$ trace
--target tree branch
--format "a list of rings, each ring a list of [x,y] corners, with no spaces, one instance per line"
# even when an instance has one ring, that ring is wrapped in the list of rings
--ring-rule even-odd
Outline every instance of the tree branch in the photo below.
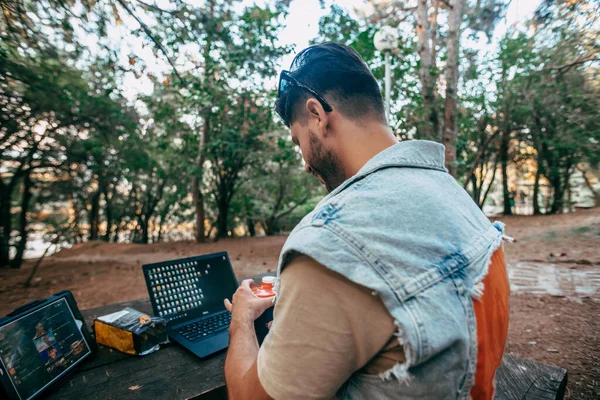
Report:
[[[404,7],[406,6],[399,7],[397,3],[391,5],[386,11],[380,9],[376,9],[374,13],[369,17],[369,21],[374,24],[380,22],[384,21],[391,17],[396,22],[405,20],[410,16],[412,12],[418,8],[416,6],[410,7]],[[405,17],[400,19],[400,13],[406,13]]]
[[[497,128],[494,133],[488,137],[478,150],[478,151],[474,159],[470,169],[467,174],[465,182],[463,186],[465,190],[479,162],[485,151],[493,140],[497,137],[501,130]]]
[[[498,157],[496,157],[494,163],[493,171],[492,175],[491,180],[486,190],[482,199],[480,199],[480,205],[479,203],[480,208],[483,208],[483,206],[486,200],[495,180],[496,174],[496,172],[498,168]]]
[[[596,57],[597,51],[585,57],[581,55],[577,60],[558,66],[545,67],[540,71],[551,71],[555,70],[560,71],[553,77],[555,78],[567,72],[576,65],[585,63],[591,61],[600,61],[600,58]]]
[[[158,48],[163,54],[172,68],[174,73],[182,84],[184,80],[178,72],[173,62],[170,58],[165,49],[162,45],[152,34],[148,26],[143,23],[127,5],[124,0],[118,0],[118,2],[127,12],[129,14],[138,22],[146,34]]]
[[[151,4],[145,2],[140,0],[135,0],[144,7],[148,9],[152,9],[158,12],[163,13],[167,13],[172,15],[177,16],[177,13],[173,11],[169,10],[165,10],[155,5]]]
[[[308,199],[310,196],[310,191],[306,196],[294,205],[287,210],[279,214],[274,217],[274,220],[277,220],[292,212],[298,207],[305,203]]]

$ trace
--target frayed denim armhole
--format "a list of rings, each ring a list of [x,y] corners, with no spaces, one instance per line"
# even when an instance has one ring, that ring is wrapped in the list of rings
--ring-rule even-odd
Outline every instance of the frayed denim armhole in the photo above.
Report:
[[[406,361],[397,363],[390,369],[383,372],[378,375],[382,380],[387,381],[392,380],[394,377],[400,384],[404,384],[408,386],[413,378],[408,370],[412,363],[411,350],[409,346],[407,335],[400,322],[396,320],[395,323],[398,331],[394,334],[398,339],[398,341],[403,350]]]
[[[487,274],[492,261],[492,258],[495,252],[502,246],[505,241],[512,243],[514,239],[504,234],[505,224],[499,221],[495,221],[492,226],[498,230],[499,234],[492,243],[488,251],[485,255],[485,266],[480,274],[475,279],[473,287],[470,292],[471,297],[475,300],[480,300],[485,290],[483,280]]]
[[[278,270],[277,276],[274,283],[274,289],[275,295],[273,299],[273,304],[276,304],[277,301],[279,296],[280,290],[280,275]]]

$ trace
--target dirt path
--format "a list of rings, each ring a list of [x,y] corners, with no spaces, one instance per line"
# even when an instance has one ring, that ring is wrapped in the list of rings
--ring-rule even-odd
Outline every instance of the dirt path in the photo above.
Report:
[[[510,317],[508,351],[523,357],[561,366],[569,371],[567,399],[600,399],[600,210],[583,210],[571,215],[528,217],[510,217],[501,219],[507,224],[507,234],[515,238],[516,242],[505,246],[511,286],[511,312]]]
[[[147,293],[141,269],[143,264],[196,255],[222,251],[227,251],[232,261],[236,275],[242,277],[276,270],[278,254],[285,240],[284,236],[272,237],[222,240],[216,243],[198,244],[189,242],[163,243],[147,245],[121,244],[108,244],[101,242],[89,242],[63,251],[44,260],[30,289],[22,287],[32,268],[33,262],[26,263],[19,271],[0,270],[0,314],[4,315],[18,305],[36,298],[42,298],[64,289],[72,291],[81,309],[85,309],[145,297]]]
[[[520,356],[561,366],[569,370],[568,396],[573,399],[600,399],[600,210],[581,210],[570,215],[501,218],[507,225],[506,233],[517,241],[505,247],[512,291],[508,350]],[[19,271],[0,270],[0,315],[4,315],[17,306],[33,299],[42,298],[64,289],[71,290],[82,309],[145,297],[147,293],[141,270],[141,264],[219,251],[228,251],[237,276],[242,277],[275,270],[279,253],[286,236],[277,237],[232,239],[201,245],[188,242],[164,243],[147,245],[113,244],[94,242],[80,245],[50,257],[42,264],[32,287],[24,289],[23,284],[31,270],[32,262],[28,263]]]

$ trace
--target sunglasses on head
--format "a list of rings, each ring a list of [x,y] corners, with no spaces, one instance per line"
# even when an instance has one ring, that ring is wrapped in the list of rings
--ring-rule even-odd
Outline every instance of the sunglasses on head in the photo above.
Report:
[[[325,112],[330,112],[333,110],[326,100],[314,90],[308,86],[300,82],[295,78],[291,74],[289,71],[282,71],[280,77],[278,89],[278,100],[283,102],[276,110],[279,115],[282,119],[285,125],[289,127],[289,111],[288,96],[290,89],[297,87],[306,90],[316,98],[322,106]]]

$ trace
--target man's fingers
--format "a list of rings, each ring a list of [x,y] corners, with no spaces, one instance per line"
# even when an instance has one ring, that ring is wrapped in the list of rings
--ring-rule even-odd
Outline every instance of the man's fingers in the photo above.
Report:
[[[267,327],[270,331],[271,328],[273,323],[273,321],[270,321],[269,323],[268,321]]]
[[[263,312],[269,308],[273,306],[273,297],[269,297],[271,298],[256,298],[255,302],[256,306],[256,310],[260,311],[258,315],[262,315]]]
[[[259,301],[260,301],[262,306],[266,309],[273,305],[273,297],[268,297],[266,298],[259,298],[258,302]]]
[[[250,289],[251,284],[255,283],[253,279],[246,279],[241,282],[241,286],[245,288]]]
[[[228,300],[230,299],[225,299],[224,302],[224,304],[227,310],[230,312],[232,311],[232,303]]]

